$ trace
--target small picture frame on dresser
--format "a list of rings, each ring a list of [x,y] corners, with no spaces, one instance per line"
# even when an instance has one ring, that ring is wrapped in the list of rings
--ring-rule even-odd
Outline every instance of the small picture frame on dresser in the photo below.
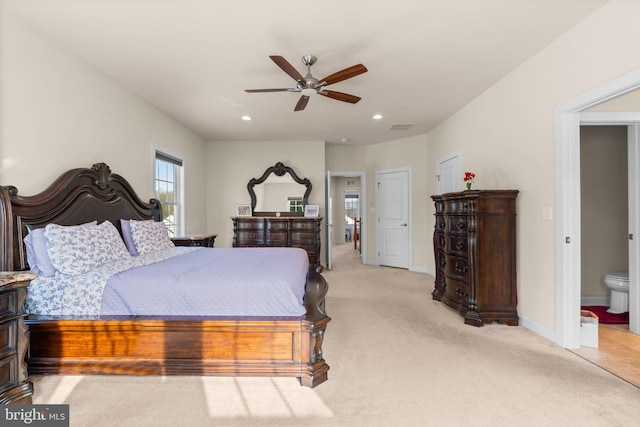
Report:
[[[304,216],[305,217],[318,217],[319,215],[319,205],[305,205]]]
[[[236,212],[237,216],[252,216],[252,212],[251,205],[247,204],[238,204],[237,206],[237,210]]]

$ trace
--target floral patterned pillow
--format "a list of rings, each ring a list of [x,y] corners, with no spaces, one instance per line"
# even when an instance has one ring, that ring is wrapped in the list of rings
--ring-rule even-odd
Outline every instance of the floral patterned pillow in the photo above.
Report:
[[[131,235],[137,251],[140,255],[157,251],[174,247],[175,246],[168,235],[168,231],[164,223],[152,220],[142,221],[130,220]]]
[[[47,240],[47,251],[53,265],[60,273],[72,275],[83,274],[104,264],[116,261],[130,256],[118,231],[110,221],[105,221],[97,226],[73,227],[67,227],[54,224],[47,225],[44,233]]]

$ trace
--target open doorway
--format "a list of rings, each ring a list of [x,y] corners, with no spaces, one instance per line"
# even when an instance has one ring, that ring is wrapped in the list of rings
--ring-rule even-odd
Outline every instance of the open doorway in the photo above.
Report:
[[[555,123],[556,137],[556,232],[559,238],[556,239],[556,335],[556,342],[566,348],[580,348],[580,339],[581,255],[580,163],[580,125],[590,113],[583,112],[594,106],[640,89],[640,69],[606,83],[601,86],[573,98],[557,106]],[[640,224],[638,198],[638,189],[637,177],[640,158],[636,144],[630,144],[629,161],[629,234],[636,234]],[[632,332],[638,333],[640,329],[640,317],[634,307],[640,307],[640,293],[637,286],[638,240],[629,240],[629,258],[637,261],[629,264],[629,298],[630,312],[629,325]],[[629,123],[629,137],[638,141],[640,134],[637,118],[638,113],[596,113],[611,115],[608,123],[615,121]]]
[[[365,263],[366,255],[366,231],[363,218],[366,211],[366,176],[364,171],[344,172],[335,172],[329,171],[327,175],[327,230],[326,249],[327,269],[331,269],[334,262],[334,253],[332,249],[338,245],[342,247],[348,246],[359,253],[361,262]],[[346,251],[336,251],[337,255]]]

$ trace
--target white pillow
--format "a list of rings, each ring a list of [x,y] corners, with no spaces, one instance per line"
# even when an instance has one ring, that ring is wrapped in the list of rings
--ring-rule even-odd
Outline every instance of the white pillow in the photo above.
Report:
[[[53,265],[60,273],[72,275],[83,274],[104,264],[116,261],[130,256],[120,235],[114,225],[109,221],[105,221],[101,224],[89,227],[67,227],[54,224],[47,225],[44,233],[47,240],[47,251]]]
[[[55,275],[56,269],[52,264],[47,251],[46,242],[47,240],[44,234],[45,228],[37,228],[29,231],[24,240],[27,256],[27,261],[31,270],[40,276],[51,277]],[[97,221],[93,221],[88,223],[75,226],[66,226],[69,227],[97,226]]]
[[[168,230],[164,223],[151,220],[142,221],[130,220],[131,235],[137,251],[140,255],[157,251],[174,247],[175,246],[168,234]]]

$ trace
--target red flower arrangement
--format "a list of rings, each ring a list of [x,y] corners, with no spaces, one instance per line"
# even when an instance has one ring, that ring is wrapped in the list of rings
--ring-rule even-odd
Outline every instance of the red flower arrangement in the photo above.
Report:
[[[466,184],[467,190],[470,190],[471,188],[471,184],[474,182],[475,174],[471,172],[465,172],[465,175],[463,179]]]

